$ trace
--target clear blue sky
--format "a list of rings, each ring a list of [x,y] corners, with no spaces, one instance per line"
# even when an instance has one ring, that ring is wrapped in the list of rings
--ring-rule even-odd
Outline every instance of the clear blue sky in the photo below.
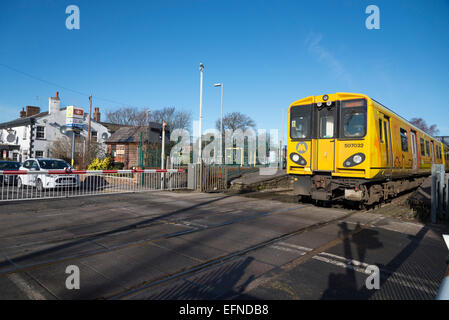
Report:
[[[0,5],[0,63],[45,80],[84,93],[94,93],[94,106],[100,107],[104,120],[105,111],[119,108],[122,103],[132,106],[156,109],[168,106],[192,110],[196,120],[199,113],[199,62],[205,63],[204,86],[204,128],[212,127],[219,116],[219,89],[212,86],[216,82],[224,82],[224,112],[239,111],[252,117],[260,128],[282,128],[282,113],[292,101],[311,95],[338,92],[356,92],[368,94],[406,118],[421,117],[429,124],[437,124],[441,135],[449,135],[449,0],[304,1],[165,0],[155,1],[102,1],[1,0]],[[35,80],[0,65],[0,122],[16,119],[22,106],[39,104],[44,111],[48,109],[48,97],[59,91],[63,105],[78,105],[88,109],[88,97]],[[66,7],[72,3],[80,7],[80,30],[66,30]],[[372,3],[380,8],[380,30],[367,30],[365,8]]]

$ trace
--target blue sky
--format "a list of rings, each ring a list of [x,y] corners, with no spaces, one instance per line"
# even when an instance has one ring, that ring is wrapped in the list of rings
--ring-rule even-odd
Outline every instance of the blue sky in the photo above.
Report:
[[[199,116],[199,62],[205,63],[204,83],[203,128],[213,127],[219,115],[220,89],[212,87],[215,82],[224,82],[224,112],[240,111],[252,117],[260,128],[287,128],[286,120],[282,124],[282,114],[291,102],[310,95],[338,92],[355,92],[368,94],[406,118],[421,117],[429,124],[437,124],[441,135],[449,135],[449,2],[445,0],[416,1],[411,0],[265,1],[248,0],[244,1],[181,0],[175,1],[102,1],[2,0],[0,4],[0,122],[17,118],[21,107],[39,104],[43,111],[48,109],[48,97],[59,91],[63,105],[76,105],[88,108],[88,93],[94,93],[94,106],[100,107],[104,121],[106,112],[126,105],[142,108],[157,109],[168,106],[192,111],[195,120]],[[367,30],[365,8],[372,3],[380,8],[380,30]],[[80,30],[68,30],[65,25],[67,6],[73,4],[80,8]],[[5,65],[64,87],[41,82],[2,66]]]

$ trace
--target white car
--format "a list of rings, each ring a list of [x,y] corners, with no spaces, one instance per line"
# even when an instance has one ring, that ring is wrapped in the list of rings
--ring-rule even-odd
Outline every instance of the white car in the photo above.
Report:
[[[40,191],[52,188],[78,188],[80,184],[80,179],[79,175],[64,174],[60,175],[56,174],[39,174],[29,174],[19,175],[17,183],[18,189],[27,186],[36,187]],[[72,169],[68,163],[61,159],[43,158],[30,158],[25,161],[20,168],[20,170],[29,171],[54,170],[63,170],[67,168]]]

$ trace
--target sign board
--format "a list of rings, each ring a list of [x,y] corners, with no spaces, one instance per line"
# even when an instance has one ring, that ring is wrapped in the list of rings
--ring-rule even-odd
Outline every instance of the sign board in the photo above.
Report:
[[[68,118],[72,118],[83,119],[84,117],[84,111],[82,108],[73,106],[68,106],[66,110],[66,117]]]
[[[66,110],[66,127],[70,130],[76,129],[81,130],[83,129],[84,125],[84,111],[82,108],[74,106],[68,106]]]

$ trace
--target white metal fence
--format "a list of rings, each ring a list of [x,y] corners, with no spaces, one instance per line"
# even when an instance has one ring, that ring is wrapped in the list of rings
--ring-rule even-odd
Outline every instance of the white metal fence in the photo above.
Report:
[[[118,193],[141,192],[155,190],[171,190],[187,188],[187,174],[183,169],[149,170],[67,170],[50,170],[28,171],[22,170],[0,171],[0,201],[12,201],[51,198],[59,198],[94,195],[101,195]]]

